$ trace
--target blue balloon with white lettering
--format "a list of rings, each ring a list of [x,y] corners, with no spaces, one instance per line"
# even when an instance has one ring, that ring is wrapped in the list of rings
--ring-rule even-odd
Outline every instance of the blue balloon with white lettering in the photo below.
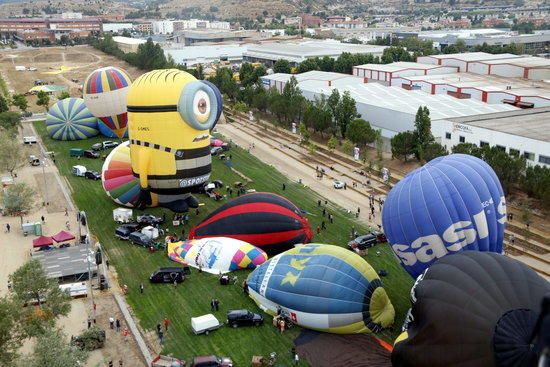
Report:
[[[422,167],[411,172],[390,191],[384,204],[382,219],[384,231],[394,252],[407,272],[415,278],[438,259],[448,254],[466,250],[485,251],[501,253],[502,250],[506,220],[506,204],[503,189],[493,169],[481,159],[466,154],[454,154],[434,159]]]

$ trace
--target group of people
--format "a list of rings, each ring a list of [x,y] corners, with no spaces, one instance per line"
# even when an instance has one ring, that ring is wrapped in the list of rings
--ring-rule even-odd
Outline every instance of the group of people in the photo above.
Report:
[[[160,321],[156,326],[157,336],[159,337],[159,341],[161,345],[164,343],[164,338],[166,333],[167,333],[170,323],[170,321],[166,316],[162,322],[162,327]]]

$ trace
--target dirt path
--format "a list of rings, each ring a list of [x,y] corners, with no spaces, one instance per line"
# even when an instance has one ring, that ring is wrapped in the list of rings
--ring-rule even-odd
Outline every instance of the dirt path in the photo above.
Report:
[[[358,207],[362,209],[358,219],[362,222],[370,226],[377,227],[381,222],[379,206],[375,204],[375,214],[374,219],[369,220],[367,211],[369,210],[368,201],[365,196],[351,189],[334,189],[332,180],[326,177],[321,180],[317,178],[315,169],[294,159],[290,159],[286,156],[281,154],[280,150],[285,148],[276,148],[264,142],[257,139],[250,134],[242,130],[238,125],[230,124],[222,124],[217,126],[218,131],[227,137],[233,140],[234,143],[246,149],[254,143],[255,147],[250,151],[254,156],[266,163],[271,165],[292,180],[298,181],[302,178],[302,183],[323,196],[329,198],[343,208],[355,213]],[[364,187],[357,190],[363,190],[367,194],[373,191]],[[324,167],[327,172],[329,172],[329,167]],[[290,155],[295,154],[291,151],[288,151]]]

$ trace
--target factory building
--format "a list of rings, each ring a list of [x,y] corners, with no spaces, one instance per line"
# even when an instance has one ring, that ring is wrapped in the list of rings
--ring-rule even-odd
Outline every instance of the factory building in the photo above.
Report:
[[[504,59],[519,58],[520,56],[512,54],[491,54],[483,52],[471,52],[467,53],[447,54],[424,56],[417,57],[417,63],[447,66],[454,66],[458,67],[460,72],[468,72],[470,63],[488,60],[495,60]]]
[[[433,75],[455,73],[460,69],[456,66],[444,66],[411,62],[397,62],[389,64],[366,64],[353,67],[352,75],[365,78],[365,82],[375,81],[387,85],[392,85],[392,78],[408,76],[425,75]]]

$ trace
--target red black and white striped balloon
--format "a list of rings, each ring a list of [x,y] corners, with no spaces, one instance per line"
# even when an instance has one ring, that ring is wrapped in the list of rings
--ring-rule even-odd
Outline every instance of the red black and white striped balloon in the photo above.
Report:
[[[259,247],[265,251],[271,253],[281,252],[299,243],[309,243],[312,238],[312,232],[308,221],[297,207],[284,197],[272,193],[262,192],[243,195],[236,198],[221,206],[190,231],[189,238],[194,239],[209,237],[228,237],[238,239]]]

